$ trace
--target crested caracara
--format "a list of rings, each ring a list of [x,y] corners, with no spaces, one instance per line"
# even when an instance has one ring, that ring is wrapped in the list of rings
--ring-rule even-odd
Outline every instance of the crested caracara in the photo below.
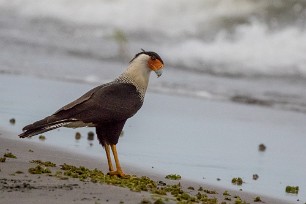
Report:
[[[20,138],[31,137],[38,134],[62,127],[76,128],[81,127],[95,127],[98,140],[105,149],[109,168],[109,175],[125,176],[119,162],[116,146],[121,132],[127,119],[133,116],[142,106],[147,88],[151,71],[154,71],[158,77],[162,75],[162,69],[164,65],[163,61],[157,53],[143,50],[139,53],[131,60],[127,69],[117,78],[111,82],[104,84],[92,89],[76,100],[68,104],[49,116],[32,124],[28,125],[23,128],[23,132],[19,136]],[[115,160],[116,170],[114,168],[111,160],[110,149],[111,149]]]

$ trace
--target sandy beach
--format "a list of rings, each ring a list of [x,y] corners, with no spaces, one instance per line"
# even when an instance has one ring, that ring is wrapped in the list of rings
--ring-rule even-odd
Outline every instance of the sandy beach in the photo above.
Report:
[[[145,199],[151,200],[150,194],[144,192],[140,193],[131,192],[129,189],[108,185],[102,185],[89,182],[82,182],[76,179],[61,180],[47,175],[36,175],[28,173],[28,169],[37,166],[29,162],[33,160],[51,161],[57,164],[57,165],[67,163],[79,166],[85,166],[92,169],[97,168],[101,169],[101,167],[106,166],[105,162],[97,159],[74,154],[55,148],[51,148],[44,145],[39,146],[31,144],[30,142],[22,142],[1,138],[1,146],[0,155],[3,156],[5,152],[10,152],[16,155],[17,159],[7,158],[5,162],[0,164],[0,179],[0,202],[4,203],[70,203],[119,203],[124,200],[124,203],[138,203]],[[55,167],[51,168],[53,173],[61,168]],[[24,173],[15,173],[19,171]]]
[[[7,203],[93,203],[153,203],[160,199],[165,203],[174,203],[178,202],[171,194],[163,195],[159,195],[143,191],[139,192],[134,192],[127,188],[104,184],[94,183],[90,181],[81,181],[78,179],[71,178],[63,180],[57,177],[49,175],[54,175],[56,171],[60,171],[60,165],[65,163],[77,166],[84,166],[90,169],[106,169],[106,162],[101,159],[94,158],[65,151],[59,148],[49,147],[43,144],[39,145],[26,141],[18,141],[0,137],[0,142],[1,146],[0,153],[1,156],[9,152],[15,155],[18,158],[6,158],[6,162],[0,163],[0,202],[4,204]],[[173,181],[164,178],[164,175],[159,175],[141,171],[131,166],[124,166],[128,173],[136,174],[138,177],[143,176],[147,176],[159,183],[161,181],[169,185],[173,185],[180,183],[184,191],[191,195],[195,195],[201,186],[205,190],[214,191],[214,194],[204,193],[210,198],[216,198],[217,202],[210,203],[235,203],[238,195],[243,202],[252,203],[257,195],[212,186],[200,185],[198,183],[185,180]],[[29,168],[37,166],[36,164],[29,162],[33,160],[50,161],[56,164],[58,167],[50,167],[52,173],[48,174],[32,174],[28,172]],[[269,198],[264,196],[260,196],[261,200],[267,203],[276,204],[288,203],[278,200]],[[222,195],[226,190],[230,196]],[[1,134],[9,134],[7,133],[1,132]],[[195,188],[192,191],[190,187]]]

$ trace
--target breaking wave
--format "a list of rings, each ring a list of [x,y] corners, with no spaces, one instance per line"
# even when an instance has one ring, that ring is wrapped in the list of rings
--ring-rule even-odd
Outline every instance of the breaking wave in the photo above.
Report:
[[[306,2],[301,0],[272,0],[268,1],[262,0],[255,1],[251,0],[197,0],[193,1],[173,0],[165,1],[159,0],[153,1],[145,0],[140,2],[136,0],[125,1],[121,0],[114,1],[104,0],[42,0],[38,1],[34,0],[0,0],[0,9],[15,12],[28,18],[53,19],[84,26],[84,31],[78,35],[94,35],[106,41],[109,40],[108,36],[116,30],[120,30],[127,37],[130,49],[139,49],[139,45],[156,50],[164,57],[167,64],[187,70],[219,75],[240,76],[299,76],[306,77],[306,30]]]

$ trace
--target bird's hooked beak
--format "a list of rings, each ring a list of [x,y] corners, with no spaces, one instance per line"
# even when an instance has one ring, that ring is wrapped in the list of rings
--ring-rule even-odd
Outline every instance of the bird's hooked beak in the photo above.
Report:
[[[163,71],[162,67],[161,69],[155,71],[155,72],[158,78],[159,77],[162,75]]]
[[[163,69],[164,64],[158,59],[149,59],[148,64],[149,68],[155,72],[158,78],[159,77],[162,75]]]

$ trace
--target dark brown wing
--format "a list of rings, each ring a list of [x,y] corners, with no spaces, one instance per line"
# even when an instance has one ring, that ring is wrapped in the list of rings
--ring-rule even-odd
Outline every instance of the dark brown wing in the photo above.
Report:
[[[62,120],[65,119],[69,119],[78,120],[87,123],[99,124],[107,122],[116,121],[120,121],[125,120],[133,116],[141,107],[143,102],[140,97],[139,93],[134,85],[126,83],[113,83],[100,87],[98,87],[92,90],[79,99],[72,103],[65,106],[54,114],[53,115],[57,118]]]
[[[86,101],[91,98],[92,94],[93,94],[99,89],[104,88],[102,87],[106,86],[110,84],[104,84],[102,85],[101,85],[92,89],[83,95],[79,98],[72,102],[66,105],[54,113],[55,114],[56,114],[61,111],[70,109],[77,105],[82,103]]]

